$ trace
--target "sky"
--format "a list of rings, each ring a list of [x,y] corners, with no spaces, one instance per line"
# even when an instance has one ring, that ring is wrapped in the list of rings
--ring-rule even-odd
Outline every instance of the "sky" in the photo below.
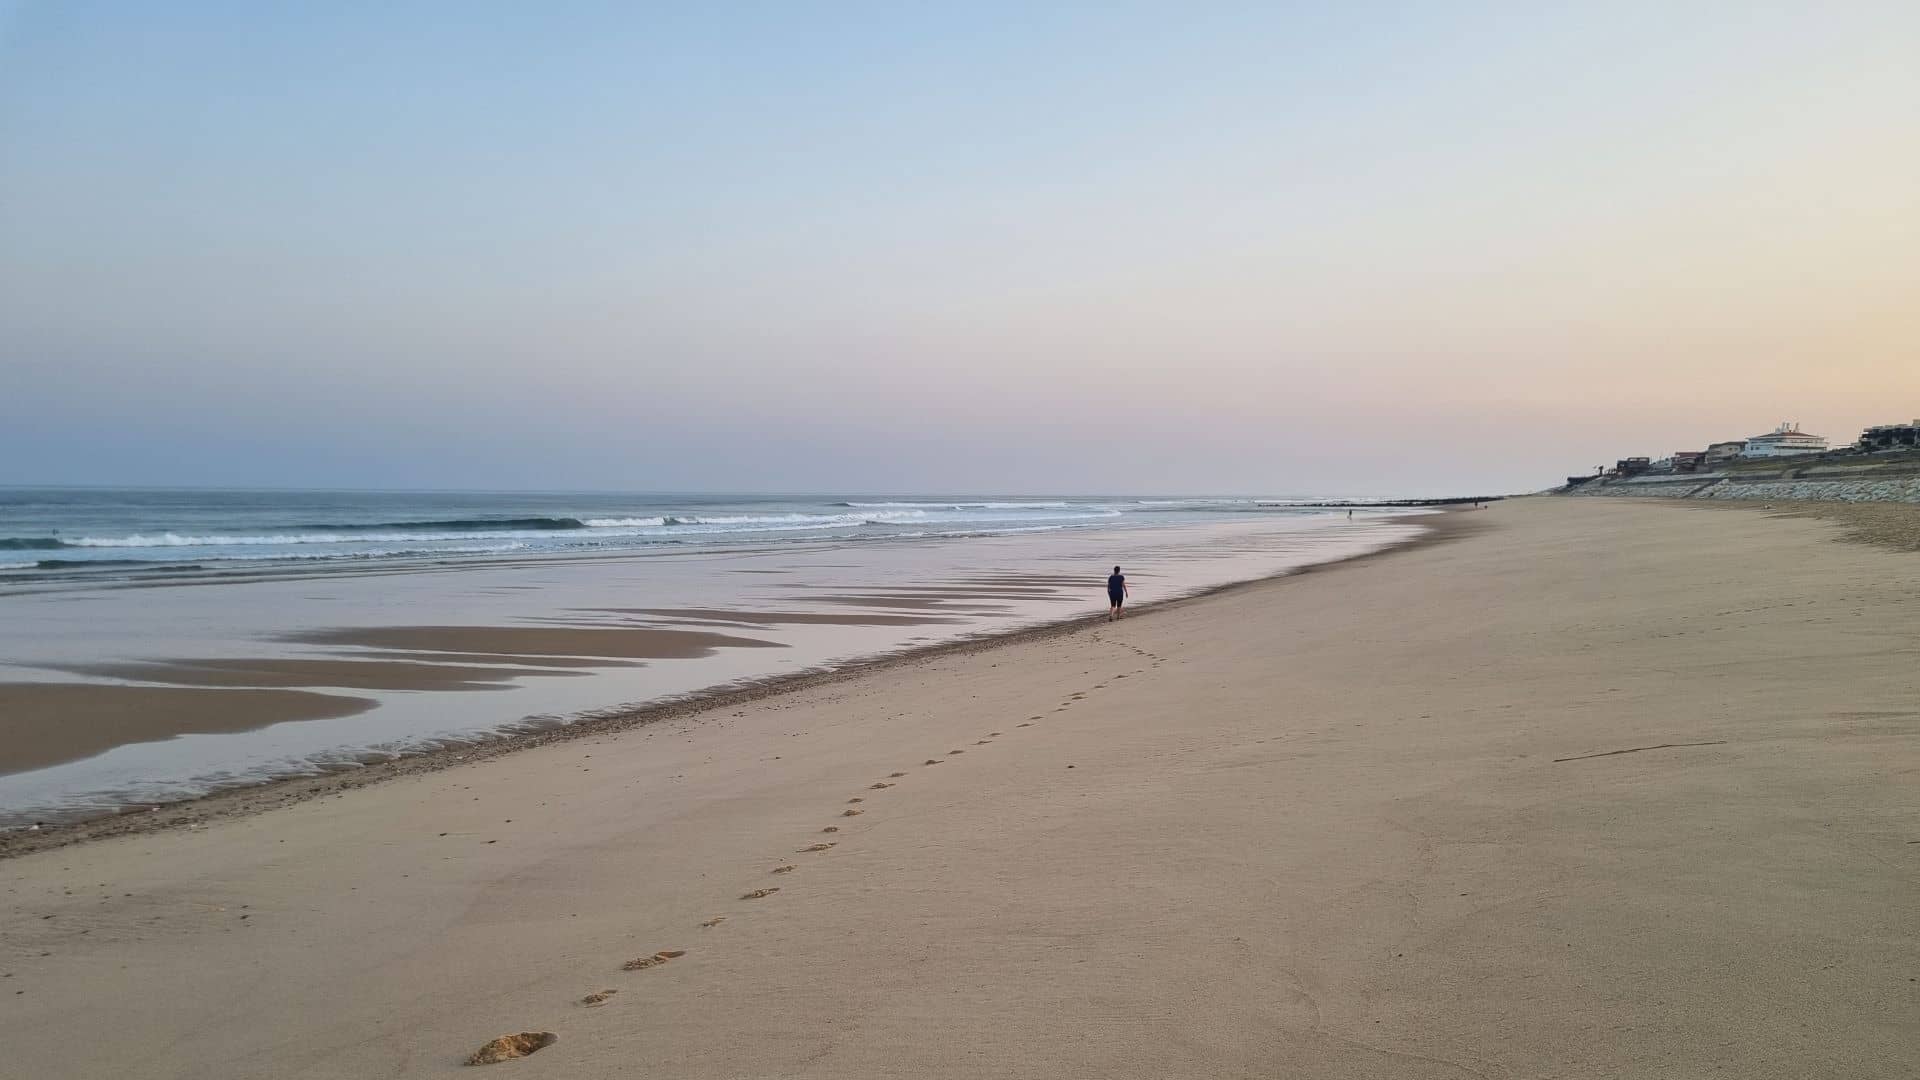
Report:
[[[1863,427],[1920,415],[1920,3],[1174,4],[113,3],[0,0],[0,483],[608,490],[1094,492],[1410,495],[1534,490],[1627,454],[1663,454],[1769,430],[1784,419],[1847,442]]]

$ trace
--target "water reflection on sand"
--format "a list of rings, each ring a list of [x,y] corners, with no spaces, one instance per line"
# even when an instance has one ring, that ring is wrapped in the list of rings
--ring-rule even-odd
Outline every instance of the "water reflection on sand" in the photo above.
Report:
[[[0,597],[0,653],[12,660],[0,696],[9,738],[0,745],[0,825],[107,810],[543,724],[561,723],[573,715],[1104,611],[1103,579],[1114,562],[1125,566],[1137,605],[1374,550],[1413,536],[1418,527],[1376,516],[1294,514],[1230,523],[871,544],[856,543],[505,561],[175,587],[101,588]]]

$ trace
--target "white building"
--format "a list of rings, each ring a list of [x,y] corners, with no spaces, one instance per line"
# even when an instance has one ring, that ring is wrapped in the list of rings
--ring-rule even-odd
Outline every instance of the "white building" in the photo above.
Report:
[[[1746,442],[1741,456],[1748,458],[1766,458],[1823,453],[1829,448],[1826,438],[1799,431],[1793,423],[1782,423],[1774,432],[1749,438]]]

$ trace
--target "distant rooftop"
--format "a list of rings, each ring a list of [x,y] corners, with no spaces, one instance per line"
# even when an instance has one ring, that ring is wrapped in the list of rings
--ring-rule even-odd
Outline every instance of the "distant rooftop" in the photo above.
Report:
[[[1797,437],[1804,438],[1820,438],[1816,436],[1799,430],[1796,423],[1790,422],[1784,422],[1770,433],[1751,437],[1755,440],[1772,440]]]

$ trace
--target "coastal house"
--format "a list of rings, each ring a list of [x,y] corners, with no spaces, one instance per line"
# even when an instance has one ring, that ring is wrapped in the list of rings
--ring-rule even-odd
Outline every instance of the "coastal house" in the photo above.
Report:
[[[1642,474],[1649,471],[1652,466],[1651,460],[1644,456],[1619,459],[1616,464],[1615,471],[1619,476],[1628,477]]]
[[[1915,419],[1910,423],[1874,426],[1866,429],[1856,444],[1859,449],[1866,452],[1920,449],[1920,419]]]
[[[1705,452],[1704,465],[1710,469],[1726,462],[1741,457],[1746,447],[1746,440],[1733,440],[1711,443]]]
[[[1706,459],[1706,451],[1675,451],[1671,458],[1673,472],[1681,473],[1690,473],[1698,471],[1704,464]]]
[[[1793,423],[1783,423],[1772,432],[1747,439],[1741,456],[1748,458],[1770,458],[1823,453],[1829,448],[1826,438],[1802,432]]]

